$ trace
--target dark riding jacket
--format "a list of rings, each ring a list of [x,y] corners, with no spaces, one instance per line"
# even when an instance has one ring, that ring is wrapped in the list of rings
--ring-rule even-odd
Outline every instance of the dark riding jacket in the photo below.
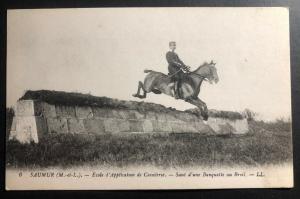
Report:
[[[174,77],[175,79],[183,77],[182,76],[182,74],[185,74],[181,71],[179,71],[180,69],[181,68],[185,66],[185,65],[180,59],[176,53],[171,51],[168,51],[166,54],[166,58],[169,65],[168,64],[169,75],[171,75],[175,74]]]

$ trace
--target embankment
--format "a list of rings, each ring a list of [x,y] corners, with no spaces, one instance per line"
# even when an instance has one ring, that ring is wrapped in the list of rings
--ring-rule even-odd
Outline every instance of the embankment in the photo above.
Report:
[[[103,97],[97,97],[86,94],[61,92],[55,91],[41,90],[39,91],[27,91],[24,96],[19,99],[16,105],[15,112],[9,137],[9,139],[15,139],[23,143],[25,143],[33,141],[37,143],[42,136],[54,133],[92,134],[127,133],[189,133],[212,134],[242,134],[248,132],[248,122],[238,114],[230,114],[235,117],[225,117],[233,112],[222,112],[210,111],[210,117],[206,125],[194,110],[194,112],[190,110],[186,111],[180,111],[173,108],[167,108],[164,106],[152,103],[120,100]]]

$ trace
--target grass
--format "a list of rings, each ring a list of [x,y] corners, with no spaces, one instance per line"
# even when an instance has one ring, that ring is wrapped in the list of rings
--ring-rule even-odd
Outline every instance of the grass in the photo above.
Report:
[[[212,109],[208,111],[208,113],[209,117],[220,118],[227,119],[231,120],[244,119],[244,117],[241,113],[232,111],[221,111]],[[198,115],[200,115],[200,110],[197,108],[192,108],[194,109],[189,109],[185,111],[191,113]]]
[[[105,97],[101,97],[93,96],[89,94],[85,94],[72,92],[54,91],[46,90],[41,90],[33,91],[29,90],[18,100],[37,100],[46,102],[50,104],[56,105],[75,106],[87,106],[102,107],[116,109],[124,109],[137,110],[143,112],[147,111],[166,112],[175,112],[179,111],[173,108],[168,108],[164,106],[159,104],[142,102],[132,101],[121,100]]]
[[[292,160],[292,148],[291,127],[290,123],[282,120],[278,120],[274,122],[249,121],[250,132],[246,135],[205,136],[200,134],[187,133],[181,134],[112,134],[98,135],[64,134],[54,133],[46,135],[40,139],[40,143],[21,144],[17,141],[11,140],[7,141],[6,152],[6,163],[8,167],[23,167],[30,168],[53,167],[92,166],[99,165],[119,167],[136,166],[151,166],[167,168],[172,167],[201,166],[205,167],[224,166],[251,166],[286,163]],[[104,97],[98,97],[76,93],[69,93],[54,91],[27,91],[21,99],[30,99],[46,101],[51,104],[72,105],[84,105],[116,108],[135,109],[141,111],[163,111],[177,113],[173,108],[167,108],[161,105],[150,103],[117,100]],[[235,112],[217,111],[211,110],[209,114],[214,114],[215,117],[221,117],[231,119],[240,119],[241,114]],[[7,109],[6,114],[7,133],[9,131],[14,113],[12,109]]]
[[[176,114],[183,111],[176,110],[175,108],[169,107],[168,108],[162,105],[153,103],[145,102],[129,101],[114,99],[106,97],[101,97],[93,96],[89,94],[76,93],[72,92],[55,91],[45,90],[41,90],[33,91],[29,90],[18,100],[38,100],[46,102],[50,104],[58,105],[73,106],[87,106],[102,107],[116,109],[124,109],[135,110],[139,111],[143,113],[148,111],[161,112],[172,114]],[[239,119],[243,119],[242,113],[230,111],[225,111],[209,110],[209,116],[212,117],[224,118],[234,120]],[[194,114],[199,117],[201,115],[198,108],[191,109],[184,111],[186,112]]]
[[[146,165],[165,168],[174,167],[199,166],[207,167],[220,166],[252,166],[285,163],[292,160],[292,146],[291,133],[283,126],[284,132],[282,129],[274,128],[274,124],[270,123],[251,122],[250,126],[251,130],[249,134],[242,136],[233,135],[221,136],[207,136],[189,133],[183,134],[136,134],[116,135],[112,134],[100,135],[51,134],[46,136],[37,144],[32,143],[23,145],[13,140],[7,142],[7,149],[6,162],[9,167],[28,167],[32,168],[47,167],[61,167],[107,165],[117,167],[138,166],[142,166]]]

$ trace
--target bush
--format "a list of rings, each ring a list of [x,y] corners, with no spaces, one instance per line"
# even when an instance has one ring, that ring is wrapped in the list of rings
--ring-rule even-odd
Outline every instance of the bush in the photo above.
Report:
[[[12,107],[8,107],[10,108],[6,108],[6,140],[8,140],[9,135],[11,128],[14,115],[14,111]]]
[[[243,114],[248,121],[254,121],[256,118],[258,114],[255,112],[249,109],[245,109],[243,112]]]
[[[251,130],[255,133],[267,132],[269,133],[281,135],[284,134],[291,134],[291,128],[292,130],[291,122],[289,121],[285,121],[281,119],[276,119],[278,120],[268,122],[260,121],[253,121],[249,122],[250,130]]]

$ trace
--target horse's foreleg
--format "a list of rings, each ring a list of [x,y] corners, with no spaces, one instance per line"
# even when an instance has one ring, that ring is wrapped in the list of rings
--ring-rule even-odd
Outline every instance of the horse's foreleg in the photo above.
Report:
[[[208,109],[206,103],[200,99],[198,97],[197,99],[200,103],[204,110],[204,111],[208,113]]]
[[[205,121],[208,119],[208,111],[206,103],[201,100],[198,98],[190,98],[186,100],[188,102],[196,106],[200,109],[201,113],[201,115]]]
[[[207,121],[208,119],[208,111],[206,103],[201,100],[202,99],[196,98],[197,103],[201,106],[201,114],[203,118],[203,120]]]

